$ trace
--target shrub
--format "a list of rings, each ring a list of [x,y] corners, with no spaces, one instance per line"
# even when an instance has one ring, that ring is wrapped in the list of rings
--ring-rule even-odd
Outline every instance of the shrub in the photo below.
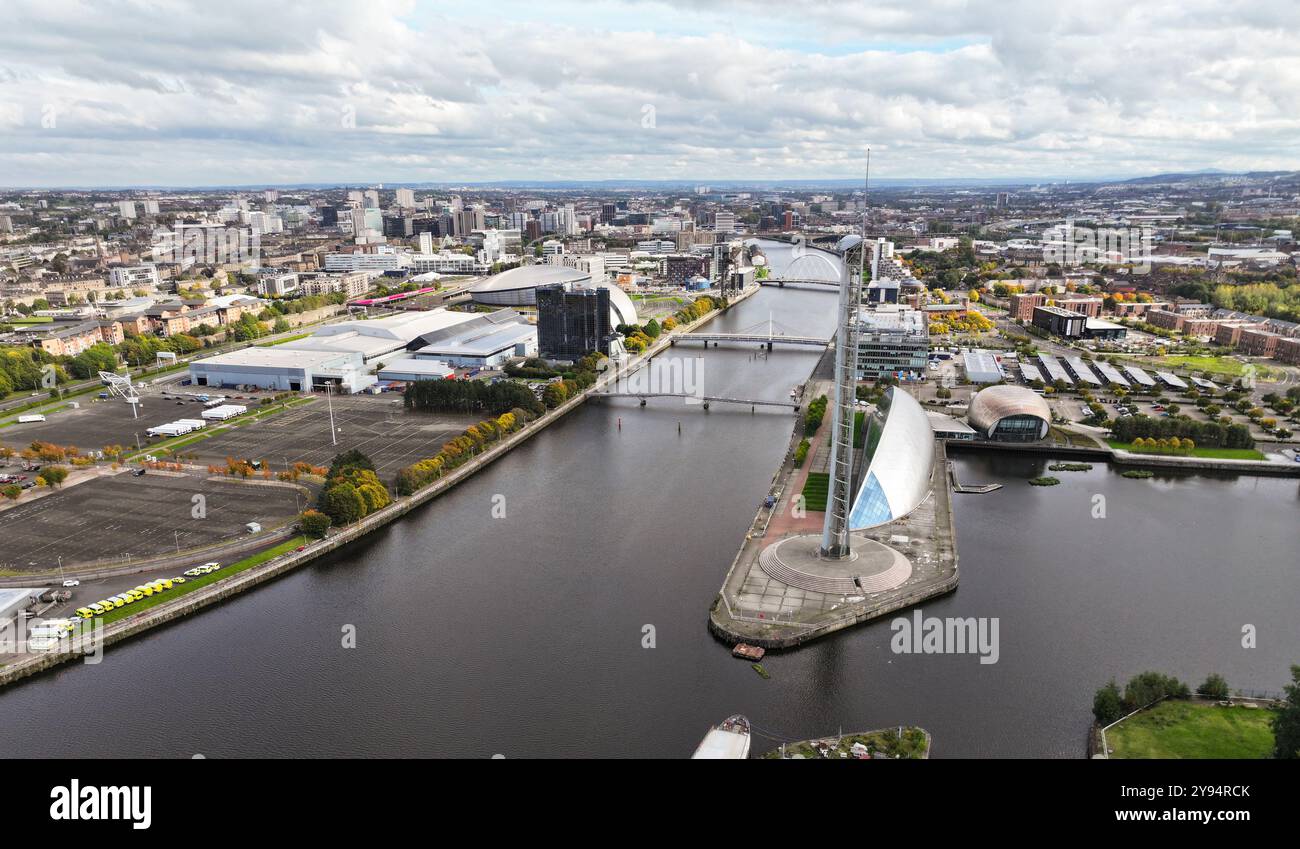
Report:
[[[304,533],[317,538],[323,538],[327,533],[332,521],[328,515],[313,509],[309,509],[300,515],[300,525]]]
[[[1226,699],[1231,695],[1227,682],[1221,675],[1215,673],[1209,675],[1197,690],[1198,694],[1216,699]]]

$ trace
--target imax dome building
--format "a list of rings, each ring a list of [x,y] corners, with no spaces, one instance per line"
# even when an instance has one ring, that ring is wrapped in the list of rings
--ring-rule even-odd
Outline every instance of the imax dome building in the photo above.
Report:
[[[611,326],[638,324],[635,306],[630,297],[620,288],[603,282],[593,283],[591,273],[563,266],[541,264],[516,267],[497,274],[470,288],[469,293],[475,303],[496,306],[536,306],[536,289],[540,286],[566,283],[581,286],[608,288],[610,295]]]
[[[1051,421],[1051,411],[1045,399],[1027,387],[1012,385],[993,385],[979,391],[972,399],[967,412],[967,422],[983,438],[996,441],[1015,442],[1032,442],[1040,440],[1047,435]]]

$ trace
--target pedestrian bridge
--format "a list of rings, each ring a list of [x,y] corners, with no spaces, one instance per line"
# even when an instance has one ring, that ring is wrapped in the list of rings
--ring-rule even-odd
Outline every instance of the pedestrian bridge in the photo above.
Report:
[[[781,334],[759,333],[723,333],[695,332],[673,339],[671,343],[673,345],[680,341],[697,340],[709,343],[733,342],[758,344],[770,350],[776,343],[816,347],[826,347],[831,340],[817,337]]]
[[[822,279],[801,278],[774,277],[770,277],[757,281],[762,285],[783,287],[788,284],[807,284],[838,289],[840,282]]]
[[[752,406],[783,407],[798,412],[801,407],[800,402],[791,400],[781,401],[736,398],[720,396],[703,396],[690,393],[617,391],[619,392],[594,392],[588,397],[595,398],[636,398],[640,400],[641,406],[645,406],[647,399],[669,397],[695,400],[707,411],[712,403],[723,403]]]

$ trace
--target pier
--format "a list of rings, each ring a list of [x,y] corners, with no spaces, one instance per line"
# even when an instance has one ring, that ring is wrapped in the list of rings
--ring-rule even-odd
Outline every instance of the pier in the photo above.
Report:
[[[955,493],[962,493],[979,494],[991,492],[1000,489],[1003,485],[999,483],[978,485],[963,485],[959,483],[956,473],[955,467],[952,461],[947,461],[947,472],[952,488]]]

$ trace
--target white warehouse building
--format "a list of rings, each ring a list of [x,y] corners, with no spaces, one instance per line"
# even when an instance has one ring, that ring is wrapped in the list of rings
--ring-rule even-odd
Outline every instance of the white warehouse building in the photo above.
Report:
[[[309,391],[322,388],[327,382],[340,392],[359,392],[377,382],[375,375],[369,373],[377,362],[405,351],[416,341],[465,325],[471,327],[485,316],[439,308],[426,311],[413,311],[378,319],[349,321],[324,326],[307,338],[269,347],[254,346],[192,362],[189,371],[193,384],[212,387],[249,385],[284,391]],[[430,344],[424,340],[419,347]]]
[[[264,347],[253,346],[190,363],[190,374],[194,385],[215,387],[252,385],[260,388],[282,391],[309,391],[329,383],[342,392],[356,392],[375,382],[374,376],[369,374],[360,353],[350,352],[301,350],[284,346]]]

